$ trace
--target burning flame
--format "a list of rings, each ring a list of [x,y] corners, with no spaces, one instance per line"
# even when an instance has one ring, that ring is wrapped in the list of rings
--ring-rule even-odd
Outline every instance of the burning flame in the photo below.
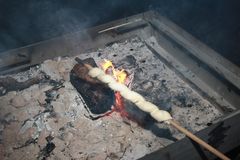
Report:
[[[101,65],[102,68],[107,74],[112,74],[112,75],[117,81],[118,82],[124,84],[127,78],[127,74],[125,70],[123,69],[120,70],[115,68],[112,62],[108,60],[104,59],[104,61]],[[126,111],[125,110],[124,103],[122,98],[119,92],[115,92],[115,110],[120,112],[120,114],[124,117],[128,117],[128,115]],[[109,69],[111,72],[109,73]]]
[[[109,67],[110,69],[110,67],[114,68],[113,63],[111,61],[104,59],[104,63],[101,64],[102,69],[106,72]]]
[[[102,64],[102,67],[105,72],[107,72],[107,71],[110,67],[112,71],[112,73],[114,77],[119,83],[123,83],[123,85],[127,77],[127,74],[124,69],[118,70],[117,68],[116,70],[112,62],[108,60],[104,59],[105,62]]]

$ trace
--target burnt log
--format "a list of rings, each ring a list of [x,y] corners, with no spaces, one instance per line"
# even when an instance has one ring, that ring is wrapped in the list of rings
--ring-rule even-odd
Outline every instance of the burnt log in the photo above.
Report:
[[[34,77],[23,82],[19,82],[15,79],[11,77],[7,76],[9,77],[0,78],[0,96],[2,96],[6,94],[11,91],[20,91],[30,87],[31,86],[35,84],[40,84],[38,83],[46,81],[46,74],[44,73],[40,73],[38,76]]]
[[[90,77],[88,74],[88,68],[86,68],[83,64],[83,63],[88,64],[95,67],[97,66],[95,62],[92,58],[90,58],[83,60],[79,61],[79,59],[76,59],[78,62],[73,68],[70,73],[70,81],[71,83],[76,89],[80,94],[86,104],[86,106],[92,114],[103,114],[111,110],[111,106],[114,105],[115,96],[113,91],[99,81]]]

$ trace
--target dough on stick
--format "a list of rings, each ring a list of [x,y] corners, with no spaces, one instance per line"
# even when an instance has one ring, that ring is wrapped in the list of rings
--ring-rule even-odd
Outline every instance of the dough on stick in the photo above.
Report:
[[[136,92],[132,91],[126,86],[123,84],[117,82],[114,78],[109,75],[105,74],[101,69],[95,67],[95,68],[90,69],[89,73],[88,73],[91,77],[96,78],[97,78],[102,82],[108,84],[108,85],[112,90],[120,92],[121,95],[126,99],[136,104],[140,110],[150,113],[151,116],[156,120],[160,122],[162,121],[166,121],[172,119],[171,114],[170,116],[169,112],[163,110],[159,110],[158,107],[150,102],[146,101],[141,95]]]
[[[95,78],[100,75],[103,74],[105,74],[104,71],[99,68],[95,67],[89,70],[91,71],[88,72],[88,76],[89,75],[94,78]]]
[[[156,120],[160,122],[165,121],[172,119],[171,114],[170,116],[169,112],[162,110],[156,110],[150,113],[152,117]]]
[[[104,74],[101,74],[96,77],[102,82],[107,84],[111,82],[115,82],[115,80],[112,76]]]
[[[115,80],[112,82],[108,83],[108,85],[112,90],[121,92],[124,91],[129,90],[126,85],[116,82],[116,80]]]
[[[147,101],[141,101],[136,103],[135,103],[139,108],[140,109],[146,112],[150,113],[154,111],[155,110],[159,110],[157,106]]]
[[[119,93],[126,99],[134,103],[142,101],[145,101],[145,99],[139,94],[135,92],[130,90],[130,89],[127,88],[127,90],[124,90]]]

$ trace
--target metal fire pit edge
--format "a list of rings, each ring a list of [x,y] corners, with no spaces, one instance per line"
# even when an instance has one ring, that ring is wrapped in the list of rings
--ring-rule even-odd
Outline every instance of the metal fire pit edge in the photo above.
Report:
[[[62,36],[23,47],[5,52],[0,54],[0,75],[19,71],[41,63],[45,60],[61,56],[73,56],[108,45],[112,43],[124,40],[136,36],[142,39],[151,51],[169,67],[173,70],[183,79],[218,108],[224,115],[221,120],[216,121],[212,126],[195,133],[224,153],[229,152],[235,148],[240,146],[240,131],[237,127],[240,122],[239,103],[240,105],[240,69],[235,65],[207,46],[189,34],[181,28],[169,20],[161,16],[157,12],[149,11],[137,15],[114,21],[82,31],[67,34]],[[142,158],[143,159],[166,159],[170,160],[183,159],[214,159],[214,157],[206,151],[186,138],[181,140]],[[157,40],[157,44],[152,44],[149,40],[152,36]]]

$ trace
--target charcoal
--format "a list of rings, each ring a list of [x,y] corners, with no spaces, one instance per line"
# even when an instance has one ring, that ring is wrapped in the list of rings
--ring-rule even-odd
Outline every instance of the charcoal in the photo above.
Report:
[[[2,96],[6,94],[11,91],[20,91],[30,87],[31,86],[35,84],[38,84],[43,81],[45,77],[44,74],[43,72],[42,74],[38,75],[40,76],[34,77],[23,82],[19,82],[15,79],[11,77],[8,77],[0,78],[0,96]]]
[[[22,145],[17,147],[12,148],[15,149],[20,149],[24,147],[26,147],[32,144],[36,144],[37,142],[37,138],[32,138],[28,140]]]
[[[118,63],[117,67],[121,67],[125,69],[130,69],[136,66],[137,65],[136,60],[136,58],[135,57],[131,55],[127,55],[127,56],[123,58],[123,59],[118,62],[119,64]]]
[[[96,114],[102,114],[112,109],[111,108],[111,107],[114,103],[114,99],[115,99],[113,91],[103,84],[93,79],[87,75],[88,69],[79,61],[77,61],[81,63],[76,64],[70,74],[70,81],[71,83],[76,89],[79,92],[86,104],[86,105],[91,112],[91,113]],[[93,59],[86,59],[82,61],[85,63],[90,64],[93,66],[97,66]]]
[[[47,138],[46,136],[47,143],[45,147],[40,151],[38,158],[40,160],[45,160],[46,158],[50,156],[51,152],[55,149],[56,145],[52,142],[53,138],[52,136],[48,136]]]

